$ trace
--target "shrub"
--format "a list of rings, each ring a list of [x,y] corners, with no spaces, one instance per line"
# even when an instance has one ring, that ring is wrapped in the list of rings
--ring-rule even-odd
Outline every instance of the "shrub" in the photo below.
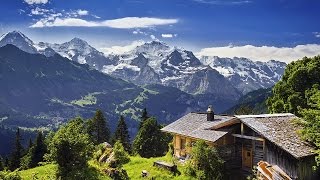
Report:
[[[0,171],[0,179],[3,180],[20,180],[22,179],[18,173],[17,171],[12,171],[14,172],[8,171]]]
[[[197,177],[197,179],[205,180],[216,179],[216,180],[223,179],[223,165],[224,161],[220,158],[215,148],[214,147],[210,147],[202,140],[196,142],[192,149],[191,155],[191,159],[187,161],[186,166],[185,173],[190,176]]]
[[[125,151],[123,145],[119,142],[121,141],[117,141],[114,145],[113,152],[114,152],[114,156],[116,161],[116,166],[118,167],[122,167],[122,165],[128,163],[130,161],[129,154]]]

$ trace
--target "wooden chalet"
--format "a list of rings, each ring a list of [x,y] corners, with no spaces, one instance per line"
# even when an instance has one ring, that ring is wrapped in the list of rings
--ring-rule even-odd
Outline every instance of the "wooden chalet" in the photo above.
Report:
[[[318,172],[312,171],[315,164],[315,156],[313,147],[309,144],[301,139],[297,133],[302,127],[293,122],[298,118],[294,115],[289,113],[277,114],[245,115],[233,116],[215,115],[211,107],[209,107],[207,113],[189,113],[176,121],[163,128],[162,131],[173,134],[174,155],[180,158],[188,157],[191,152],[193,143],[199,139],[205,140],[210,146],[215,146],[221,156],[225,161],[225,166],[228,172],[237,172],[243,174],[250,174],[254,165],[256,167],[259,161],[265,161],[272,165],[275,165],[282,169],[292,179],[316,179]]]

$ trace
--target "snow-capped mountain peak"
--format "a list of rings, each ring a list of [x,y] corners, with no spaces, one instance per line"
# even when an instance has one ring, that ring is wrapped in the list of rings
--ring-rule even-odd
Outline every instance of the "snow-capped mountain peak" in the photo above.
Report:
[[[8,44],[11,44],[26,52],[34,54],[37,53],[37,49],[34,46],[34,42],[31,40],[26,36],[22,33],[18,31],[11,31],[13,32],[9,32],[1,36],[0,41],[0,47],[4,46]]]
[[[75,61],[81,64],[87,64],[94,68],[98,70],[101,70],[104,65],[106,65],[111,64],[110,60],[101,52],[100,52],[93,47],[89,45],[86,41],[79,38],[73,38],[73,39],[67,42],[60,44],[47,44],[47,46],[51,48],[58,53],[64,57],[65,57],[73,61]]]
[[[245,94],[253,90],[260,88],[266,88],[270,87],[280,80],[281,77],[284,72],[285,67],[286,63],[278,61],[272,60],[265,62],[257,61],[253,61],[249,59],[241,57],[227,58],[222,58],[215,56],[203,56],[199,59],[204,65],[208,65],[230,80],[231,83]]]

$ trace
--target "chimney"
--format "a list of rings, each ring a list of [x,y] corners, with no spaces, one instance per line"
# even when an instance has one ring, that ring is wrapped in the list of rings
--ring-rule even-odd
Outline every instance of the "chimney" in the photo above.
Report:
[[[210,104],[207,110],[207,121],[213,121],[214,119],[214,113],[213,109],[211,105]]]

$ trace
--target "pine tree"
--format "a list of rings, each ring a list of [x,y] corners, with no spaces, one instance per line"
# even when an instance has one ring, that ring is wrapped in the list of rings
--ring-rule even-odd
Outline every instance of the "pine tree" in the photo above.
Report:
[[[140,118],[139,130],[141,128],[143,124],[149,117],[147,111],[147,110],[145,107],[142,112],[142,114]]]
[[[11,159],[9,163],[9,169],[12,171],[18,168],[19,168],[20,164],[20,160],[22,156],[23,151],[23,147],[21,143],[22,137],[21,139],[20,131],[19,127],[16,132],[15,143],[15,145],[11,155]]]
[[[38,163],[43,161],[43,157],[47,150],[46,146],[44,142],[44,138],[42,132],[38,132],[38,134],[34,145],[31,152],[31,167],[34,167],[38,165]]]
[[[4,170],[4,161],[1,155],[0,157],[0,171]]]
[[[29,139],[29,143],[28,148],[30,149],[33,145],[32,139],[30,137]]]
[[[114,136],[114,141],[119,141],[124,147],[124,148],[127,152],[131,152],[130,138],[127,126],[123,116],[121,115],[119,120],[118,123]]]
[[[92,139],[95,144],[98,144],[109,141],[110,137],[110,133],[109,126],[106,119],[103,114],[101,110],[97,110],[92,120],[89,120],[88,125],[88,132],[90,135]]]
[[[168,144],[171,140],[170,136],[160,131],[161,127],[157,122],[155,118],[148,118],[143,124],[137,135],[134,140],[133,144],[134,152],[139,154],[140,156],[148,158],[151,157],[163,156],[167,151],[168,149]]]
[[[6,156],[4,160],[4,167],[7,168],[9,167],[9,158]]]

